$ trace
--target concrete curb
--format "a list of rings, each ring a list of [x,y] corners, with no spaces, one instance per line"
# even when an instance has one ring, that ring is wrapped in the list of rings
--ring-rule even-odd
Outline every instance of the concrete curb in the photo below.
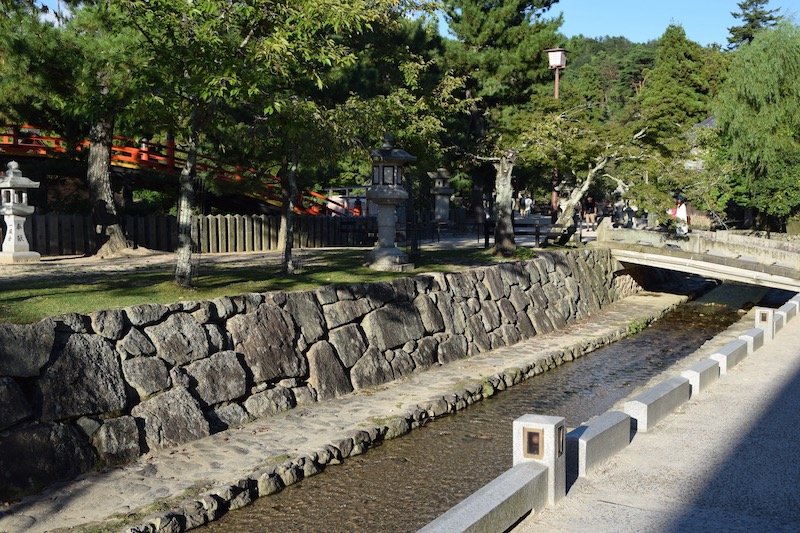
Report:
[[[738,338],[747,342],[748,348],[748,354],[751,354],[755,351],[763,346],[765,337],[764,330],[759,328],[753,328],[741,334]]]
[[[689,400],[691,391],[689,380],[683,377],[676,376],[667,379],[648,390],[638,395],[624,404],[624,412],[634,419],[636,431],[647,432],[653,428],[658,422],[670,414],[683,403]]]
[[[716,360],[719,364],[720,374],[723,375],[740,362],[748,355],[748,343],[746,340],[738,339],[728,343],[722,348],[711,355],[710,359]]]
[[[631,441],[631,419],[629,415],[620,411],[608,411],[591,419],[567,434],[567,446],[568,460],[577,458],[577,477],[584,477],[610,457],[627,446]]]
[[[702,361],[697,362],[681,372],[681,376],[689,380],[691,387],[690,397],[693,398],[708,387],[720,377],[720,370],[719,363],[715,360],[711,359],[707,359]]]
[[[532,511],[541,510],[547,503],[547,488],[548,468],[538,463],[530,462],[516,465],[499,476],[439,517],[421,529],[418,533],[451,533],[459,531],[482,532],[490,533],[507,530],[520,520],[519,518]]]

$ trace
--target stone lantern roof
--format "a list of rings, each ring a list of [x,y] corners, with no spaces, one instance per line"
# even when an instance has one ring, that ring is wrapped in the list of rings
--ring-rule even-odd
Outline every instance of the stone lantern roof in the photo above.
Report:
[[[22,176],[22,173],[19,169],[19,165],[16,161],[12,161],[7,164],[7,170],[5,174],[0,176],[0,189],[13,189],[36,188],[40,187],[40,183],[33,181],[26,177]]]
[[[372,150],[371,155],[373,161],[380,161],[386,163],[397,163],[404,164],[410,162],[416,161],[417,157],[412,155],[406,151],[398,148],[393,147],[394,138],[390,135],[385,135],[382,146],[378,149]]]

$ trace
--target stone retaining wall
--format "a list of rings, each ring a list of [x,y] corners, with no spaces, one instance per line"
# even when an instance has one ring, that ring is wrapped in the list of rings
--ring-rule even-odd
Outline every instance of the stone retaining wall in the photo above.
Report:
[[[102,465],[126,462],[151,449],[178,445],[256,418],[384,383],[426,368],[520,341],[584,318],[610,302],[640,290],[631,277],[614,277],[615,265],[607,249],[586,249],[557,253],[544,253],[532,260],[446,274],[423,275],[384,283],[323,287],[314,291],[244,295],[168,305],[140,305],[121,310],[99,311],[88,316],[73,314],[44,320],[33,325],[0,325],[0,499],[5,500]]]

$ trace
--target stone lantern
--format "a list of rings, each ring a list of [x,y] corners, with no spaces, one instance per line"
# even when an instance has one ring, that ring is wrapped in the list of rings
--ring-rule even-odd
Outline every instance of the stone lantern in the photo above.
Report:
[[[17,162],[13,161],[8,163],[5,175],[0,175],[0,212],[4,217],[6,225],[6,233],[0,254],[0,263],[12,263],[35,262],[40,260],[40,253],[31,251],[24,230],[25,217],[32,214],[36,208],[28,205],[28,198],[27,189],[38,188],[40,184],[22,176]]]
[[[371,251],[368,257],[369,267],[376,270],[385,271],[404,271],[414,269],[407,255],[395,246],[396,225],[395,214],[397,205],[405,202],[408,198],[408,194],[403,186],[404,165],[417,159],[404,150],[392,147],[393,139],[390,135],[385,135],[383,144],[380,149],[373,150],[371,154],[373,164],[372,173],[372,183],[366,194],[367,199],[378,206],[378,241],[375,248]]]
[[[441,168],[434,172],[428,172],[429,176],[433,181],[434,186],[432,191],[435,196],[435,202],[434,217],[437,223],[447,223],[449,220],[450,198],[454,191],[450,184],[450,177],[448,172],[445,168]]]

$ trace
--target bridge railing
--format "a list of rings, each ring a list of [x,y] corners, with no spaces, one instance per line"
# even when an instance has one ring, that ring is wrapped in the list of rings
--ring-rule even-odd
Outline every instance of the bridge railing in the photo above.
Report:
[[[202,253],[261,252],[277,250],[280,217],[264,215],[199,215],[192,218],[192,234],[195,251]],[[25,230],[31,249],[45,256],[92,254],[97,248],[95,228],[90,215],[49,213],[32,215],[26,219]],[[375,217],[342,217],[294,216],[294,245],[299,248],[372,246],[377,237],[377,223]],[[135,246],[155,250],[171,252],[177,248],[178,237],[176,216],[167,215],[149,215],[145,216],[125,216],[122,223],[127,239]],[[0,242],[5,234],[5,224],[0,221]]]
[[[706,231],[693,231],[686,237],[678,237],[662,231],[625,229],[614,229],[606,224],[601,224],[598,233],[598,242],[612,246],[616,245],[627,246],[647,246],[657,248],[668,248],[694,254],[740,259],[746,261],[796,267],[800,252],[800,241],[776,239],[738,235],[723,231],[712,232]]]

